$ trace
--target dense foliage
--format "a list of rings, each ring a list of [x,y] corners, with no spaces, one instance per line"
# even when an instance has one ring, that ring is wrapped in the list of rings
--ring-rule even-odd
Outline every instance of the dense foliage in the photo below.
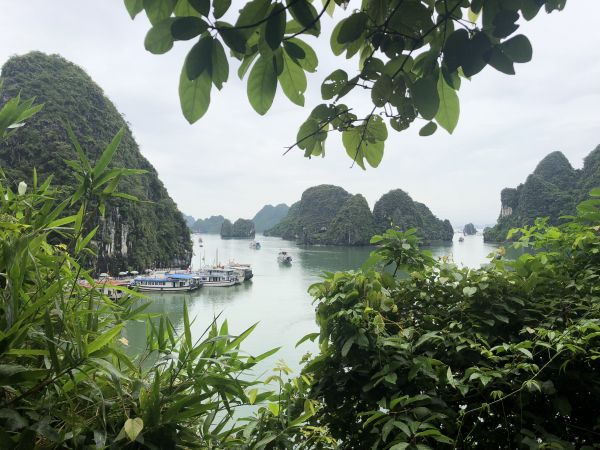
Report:
[[[315,378],[312,396],[325,404],[313,421],[328,427],[343,449],[369,448],[404,449],[455,448],[597,449],[600,418],[596,405],[600,400],[600,284],[600,188],[592,192],[596,197],[580,205],[577,218],[556,228],[539,219],[532,227],[519,230],[520,238],[515,247],[530,249],[515,260],[504,260],[501,250],[487,267],[475,270],[432,259],[418,250],[418,241],[412,229],[405,233],[390,230],[372,240],[379,247],[361,271],[331,274],[309,290],[317,300],[320,352],[305,366],[304,373]],[[405,274],[397,277],[379,267],[390,264]]]
[[[147,50],[156,54],[168,53],[176,41],[195,41],[185,59],[180,77],[179,94],[183,114],[189,122],[197,122],[208,110],[213,85],[220,91],[229,78],[230,62],[225,47],[232,58],[241,62],[237,72],[240,79],[247,75],[248,101],[259,114],[264,114],[271,108],[278,84],[291,102],[304,106],[307,83],[306,74],[317,71],[318,55],[303,37],[321,36],[321,24],[324,14],[335,15],[335,26],[330,38],[331,53],[359,60],[356,75],[338,69],[326,76],[321,87],[321,96],[326,102],[315,107],[299,130],[295,145],[308,157],[324,154],[328,131],[340,131],[347,154],[364,170],[366,162],[374,168],[380,163],[388,133],[386,122],[396,131],[406,130],[417,118],[427,121],[419,132],[424,136],[434,133],[439,125],[451,133],[457,125],[459,114],[458,92],[462,80],[474,76],[488,65],[506,74],[515,74],[514,64],[529,62],[532,57],[532,47],[527,37],[517,33],[521,19],[532,20],[544,5],[547,12],[564,9],[566,0],[526,0],[522,1],[480,0],[365,0],[356,3],[342,0],[323,0],[322,6],[303,0],[288,0],[284,3],[271,0],[253,0],[244,2],[238,13],[232,11],[230,0],[123,0],[132,19],[144,9],[151,24],[144,43]],[[369,91],[372,102],[371,111],[359,111],[339,101],[351,93],[360,99],[362,91]]]
[[[254,224],[252,220],[239,218],[233,224],[227,219],[223,222],[221,230],[221,238],[251,238],[255,236],[255,228]]]
[[[192,232],[199,233],[220,233],[225,218],[219,214],[218,216],[211,216],[205,219],[197,219],[194,223],[190,228]]]
[[[467,223],[463,228],[463,234],[466,235],[473,235],[477,234],[477,230],[474,225],[473,223]]]
[[[266,205],[258,211],[252,220],[255,225],[255,229],[258,234],[272,228],[280,222],[287,214],[289,210],[289,206],[282,203],[275,206],[271,205]]]
[[[582,169],[574,169],[564,155],[560,152],[553,152],[546,156],[538,165],[532,174],[528,176],[525,182],[516,188],[506,188],[501,193],[501,212],[496,225],[486,230],[484,234],[485,241],[505,242],[510,228],[532,225],[536,218],[548,217],[552,225],[560,222],[562,216],[574,214],[577,204],[585,199],[590,189],[600,185],[600,145],[586,157]]]
[[[82,265],[93,251],[89,245],[99,227],[87,233],[85,224],[106,213],[110,198],[122,194],[115,189],[127,175],[141,175],[139,170],[110,168],[109,164],[124,133],[122,129],[92,165],[76,140],[72,140],[78,157],[70,163],[77,182],[72,196],[53,188],[51,176],[42,182],[34,169],[31,186],[22,181],[15,192],[0,171],[0,432],[2,448],[36,449],[67,448],[137,448],[160,449],[190,448],[211,449],[265,449],[267,445],[313,448],[332,442],[323,428],[298,429],[316,411],[317,403],[301,397],[311,383],[310,377],[289,381],[290,370],[283,364],[278,364],[273,375],[265,380],[278,390],[256,380],[250,369],[278,349],[254,357],[240,350],[240,345],[256,325],[237,336],[229,334],[226,320],[219,328],[214,320],[201,336],[192,337],[190,319],[184,302],[182,334],[177,334],[176,325],[163,317],[155,318],[143,313],[144,303],[137,302],[138,294],[121,287],[124,295],[117,303],[102,294],[105,285],[96,284]],[[36,111],[30,100],[22,103],[18,97],[8,101],[0,110],[0,136],[4,137]],[[141,320],[147,323],[147,347],[133,358],[127,354],[127,338],[121,336],[129,322]],[[238,406],[253,406],[255,414],[247,417],[233,416]],[[76,214],[67,214],[70,205]]]
[[[360,194],[356,194],[348,199],[344,202],[327,229],[326,237],[324,238],[325,242],[337,245],[366,245],[370,243],[370,239],[375,233],[375,227],[372,215],[368,204],[365,198]]]
[[[158,178],[156,171],[142,155],[124,119],[100,89],[83,70],[59,56],[35,52],[22,56],[16,56],[9,59],[2,68],[5,92],[0,104],[20,92],[25,97],[36,97],[38,102],[44,102],[44,108],[32,118],[29,124],[0,145],[0,164],[6,175],[8,184],[14,188],[21,180],[31,184],[33,166],[41,179],[54,175],[54,185],[68,195],[76,181],[66,162],[76,156],[67,136],[65,124],[69,122],[89,159],[93,161],[98,159],[102,150],[120,128],[125,128],[118,152],[109,168],[123,167],[146,170],[143,176],[121,180],[120,188],[126,195],[134,195],[143,201],[133,203],[121,198],[114,198],[108,201],[106,215],[100,218],[100,226],[93,243],[97,248],[97,267],[99,272],[134,269],[139,270],[155,267],[188,266],[191,258],[191,246],[189,233],[182,215]]]
[[[453,228],[448,220],[443,221],[434,216],[431,212],[424,204],[413,201],[411,197],[405,192],[399,189],[395,189],[385,194],[374,204],[373,214],[376,227],[380,233],[391,227],[395,227],[404,231],[412,228],[416,228],[420,236],[427,241],[433,241],[437,240],[448,241],[452,240],[453,233]]]

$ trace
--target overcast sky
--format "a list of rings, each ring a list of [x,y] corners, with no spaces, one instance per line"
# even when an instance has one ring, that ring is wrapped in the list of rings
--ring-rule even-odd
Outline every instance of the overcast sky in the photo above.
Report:
[[[230,80],[220,93],[213,88],[212,104],[206,116],[194,125],[187,124],[180,111],[177,88],[181,65],[190,43],[179,43],[168,55],[152,55],[144,50],[143,41],[150,24],[142,14],[132,22],[120,0],[0,0],[0,64],[12,55],[38,50],[48,53],[58,53],[85,69],[126,117],[145,157],[155,166],[168,191],[183,212],[198,217],[221,214],[233,219],[240,217],[251,218],[264,204],[293,203],[307,187],[324,183],[340,185],[352,193],[363,193],[371,205],[384,193],[398,187],[408,192],[414,199],[426,203],[439,218],[448,218],[455,226],[470,221],[480,224],[495,223],[500,207],[500,189],[521,183],[547,153],[560,149],[576,167],[581,167],[583,157],[600,144],[600,42],[600,0],[570,0],[564,12],[542,13],[532,22],[522,24],[520,31],[528,35],[534,48],[533,61],[516,66],[517,76],[506,76],[489,67],[461,87],[461,118],[453,136],[441,131],[430,137],[418,137],[418,128],[400,133],[391,131],[382,163],[378,169],[352,168],[338,137],[328,138],[326,158],[305,159],[300,150],[281,157],[284,147],[294,142],[298,126],[319,101],[320,83],[325,76],[339,66],[355,69],[356,61],[350,65],[329,53],[327,34],[318,42],[312,42],[320,56],[319,70],[310,77],[305,109],[291,104],[279,90],[271,112],[261,117],[254,112],[247,101],[245,86],[232,69]]]

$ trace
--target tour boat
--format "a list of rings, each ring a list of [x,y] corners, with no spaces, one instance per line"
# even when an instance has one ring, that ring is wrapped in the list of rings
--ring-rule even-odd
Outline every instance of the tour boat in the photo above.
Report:
[[[232,260],[230,260],[226,267],[235,270],[238,274],[241,280],[241,281],[245,281],[250,280],[253,276],[253,272],[250,264],[238,263]]]
[[[278,262],[282,264],[291,264],[292,260],[292,256],[285,251],[280,251],[277,258]]]
[[[458,240],[460,242],[464,242],[464,237],[462,236],[460,236]]]
[[[136,287],[141,291],[168,292],[182,292],[195,290],[203,285],[199,277],[189,274],[184,274],[176,273],[174,274],[167,274],[158,276],[144,277],[140,276],[133,279],[131,283],[131,287]]]
[[[195,274],[204,287],[226,287],[235,285],[240,283],[243,279],[234,269],[230,268],[209,267],[201,270]]]
[[[257,250],[261,248],[261,244],[260,243],[256,241],[251,241],[249,245],[250,248],[255,249]]]

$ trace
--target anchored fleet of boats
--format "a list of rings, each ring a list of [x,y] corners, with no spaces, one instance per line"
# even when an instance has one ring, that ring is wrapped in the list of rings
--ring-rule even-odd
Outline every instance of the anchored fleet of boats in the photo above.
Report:
[[[113,298],[118,299],[123,294],[119,288],[128,287],[147,292],[183,292],[192,291],[201,287],[227,287],[237,285],[253,278],[253,272],[250,264],[239,263],[233,260],[224,265],[218,264],[218,252],[213,266],[205,266],[196,271],[189,270],[176,270],[170,269],[146,270],[144,276],[135,271],[125,272],[119,272],[118,277],[112,278],[106,273],[101,273],[96,281],[96,288]],[[280,264],[289,265],[292,261],[292,256],[286,251],[280,250],[276,259]],[[249,247],[257,250],[261,248],[260,242],[252,241]],[[198,238],[198,243],[203,246],[202,238]]]

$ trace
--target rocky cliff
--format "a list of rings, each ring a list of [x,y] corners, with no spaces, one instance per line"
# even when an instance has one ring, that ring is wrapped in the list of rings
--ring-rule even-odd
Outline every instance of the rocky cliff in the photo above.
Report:
[[[221,238],[253,238],[255,235],[255,228],[254,224],[252,220],[239,218],[233,224],[228,220],[226,218],[222,225],[221,232]]]
[[[216,216],[211,216],[205,219],[197,219],[194,223],[190,228],[192,232],[199,233],[220,233],[223,223],[226,219],[221,215]]]
[[[573,168],[563,153],[557,151],[549,154],[538,164],[533,173],[528,176],[525,182],[514,188],[506,188],[501,191],[501,205],[499,217],[496,225],[485,230],[483,238],[487,241],[505,241],[509,229],[532,224],[537,217],[548,217],[551,224],[560,222],[560,217],[566,215],[573,214],[578,203],[587,198],[588,193],[592,188],[600,186],[600,145],[585,158],[583,168],[579,170]]]
[[[453,236],[453,228],[448,220],[441,220],[434,216],[427,206],[421,203],[415,201],[405,192],[400,189],[396,189],[384,194],[376,203],[374,207],[373,214],[376,227],[378,232],[382,232],[391,227],[397,227],[402,230],[406,230],[410,228],[416,228],[420,236],[427,241],[451,241]]]
[[[304,244],[359,245],[367,245],[374,234],[381,232],[392,226],[396,226],[403,230],[414,227],[418,228],[422,237],[429,241],[438,240],[452,240],[453,231],[450,222],[438,220],[424,204],[413,201],[407,194],[400,190],[396,190],[384,195],[376,204],[372,214],[365,198],[360,194],[352,195],[339,186],[321,185],[306,189],[300,201],[292,205],[286,217],[277,225],[264,234],[277,236]]]
[[[45,107],[24,128],[0,145],[0,165],[10,179],[17,183],[21,180],[30,181],[34,166],[42,179],[53,173],[55,185],[63,186],[67,190],[72,189],[75,181],[70,170],[63,161],[77,158],[66,135],[64,123],[69,122],[91,161],[95,161],[108,143],[121,127],[125,127],[125,134],[111,165],[117,167],[145,169],[148,173],[141,176],[126,178],[120,182],[120,191],[137,196],[142,202],[111,201],[96,237],[97,259],[95,263],[98,271],[142,270],[149,267],[188,266],[191,259],[192,250],[189,232],[183,216],[159,179],[156,170],[142,155],[125,120],[99,87],[81,68],[59,56],[34,52],[21,56],[12,57],[3,65],[1,74],[4,81],[3,101],[20,92],[23,98],[35,97]]]
[[[289,210],[289,206],[283,203],[275,206],[271,205],[266,205],[256,214],[252,220],[254,223],[256,232],[263,232],[272,228],[280,222],[287,214]]]
[[[477,231],[473,223],[469,223],[465,225],[463,229],[463,234],[466,235],[473,235],[477,234]]]

